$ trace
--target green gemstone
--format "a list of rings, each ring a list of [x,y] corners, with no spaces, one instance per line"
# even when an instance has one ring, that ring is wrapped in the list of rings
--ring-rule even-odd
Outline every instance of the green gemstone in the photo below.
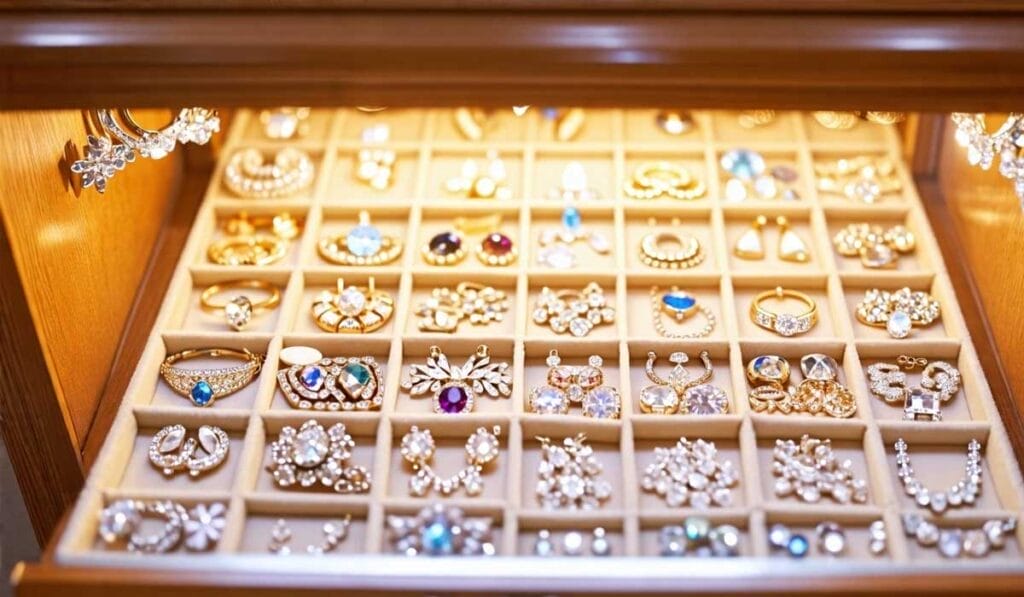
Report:
[[[358,396],[369,383],[372,378],[372,374],[369,367],[361,363],[355,362],[350,362],[343,367],[339,380],[341,386],[347,395],[354,398]]]

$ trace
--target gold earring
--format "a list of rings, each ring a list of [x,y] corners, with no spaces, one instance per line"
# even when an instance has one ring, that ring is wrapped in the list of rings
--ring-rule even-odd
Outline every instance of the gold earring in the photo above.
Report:
[[[765,255],[762,234],[762,229],[767,223],[767,217],[763,215],[759,215],[750,228],[737,239],[734,249],[734,254],[741,259],[752,260],[759,260],[764,259]]]
[[[776,221],[780,229],[780,233],[778,245],[778,255],[781,260],[798,263],[807,263],[810,259],[810,254],[807,246],[801,238],[793,231],[789,227],[788,220],[783,216],[778,216]]]

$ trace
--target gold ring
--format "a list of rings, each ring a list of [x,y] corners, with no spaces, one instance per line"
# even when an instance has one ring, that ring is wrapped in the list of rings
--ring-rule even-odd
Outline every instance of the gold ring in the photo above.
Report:
[[[223,311],[227,322],[234,330],[242,330],[251,320],[253,313],[260,310],[273,309],[280,303],[280,290],[272,284],[261,280],[248,279],[227,281],[211,285],[204,289],[200,297],[200,304],[202,308],[212,311]],[[220,303],[213,302],[213,297],[227,290],[243,288],[254,289],[265,292],[268,296],[262,300],[254,301],[247,296],[241,294],[234,296],[231,300]]]
[[[797,291],[777,287],[773,290],[762,292],[755,297],[750,307],[750,316],[754,323],[763,328],[787,337],[804,333],[810,330],[818,322],[818,314],[816,302],[807,294]],[[788,299],[793,299],[804,303],[807,307],[806,311],[797,315],[785,313],[779,314],[773,313],[762,306],[763,302],[771,299],[781,301]]]
[[[272,264],[286,256],[288,243],[277,236],[258,235],[231,236],[213,242],[209,247],[207,253],[209,260],[215,264],[233,266],[264,266]]]
[[[399,237],[382,235],[379,229],[371,223],[369,213],[364,210],[359,212],[359,224],[345,234],[329,235],[320,240],[318,244],[318,252],[324,259],[336,264],[350,266],[376,266],[391,263],[402,254],[403,244]]]
[[[628,197],[647,200],[655,199],[663,195],[680,200],[691,200],[700,198],[705,194],[706,190],[704,183],[692,175],[687,168],[664,161],[653,161],[640,164],[636,169],[632,177],[625,182],[623,190]]]
[[[640,243],[641,253],[641,262],[651,267],[667,269],[686,269],[696,267],[706,258],[701,245],[696,237],[673,232],[666,231],[658,233],[648,233],[643,236]],[[680,248],[673,250],[666,250],[662,248],[662,244],[674,244]],[[672,226],[679,226],[678,219],[673,219]],[[654,220],[650,220],[649,225],[655,226]]]
[[[368,333],[383,327],[394,313],[394,301],[389,293],[375,289],[375,278],[369,277],[367,287],[353,286],[346,287],[342,278],[337,279],[337,292],[325,291],[320,293],[311,308],[311,312],[318,326],[325,331],[341,333]]]
[[[259,374],[265,356],[253,353],[246,349],[242,351],[221,348],[195,349],[185,350],[168,356],[161,365],[160,374],[174,391],[190,399],[194,405],[202,407],[211,405],[216,399],[232,394],[250,383]],[[175,363],[202,357],[239,359],[245,362],[241,365],[218,369],[190,369],[173,366]]]

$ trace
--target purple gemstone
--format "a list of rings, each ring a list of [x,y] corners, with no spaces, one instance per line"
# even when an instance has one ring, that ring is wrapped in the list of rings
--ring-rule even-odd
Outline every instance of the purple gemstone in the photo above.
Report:
[[[450,255],[455,253],[460,249],[462,242],[460,237],[456,234],[452,232],[444,232],[433,236],[429,243],[429,248],[431,252],[437,255],[444,256]]]
[[[453,385],[441,389],[437,398],[440,409],[447,414],[458,414],[464,412],[468,406],[469,398],[468,392],[460,386]]]
[[[511,239],[507,236],[501,233],[493,232],[486,237],[482,244],[485,251],[489,254],[497,256],[502,256],[508,254],[512,249],[513,244]]]

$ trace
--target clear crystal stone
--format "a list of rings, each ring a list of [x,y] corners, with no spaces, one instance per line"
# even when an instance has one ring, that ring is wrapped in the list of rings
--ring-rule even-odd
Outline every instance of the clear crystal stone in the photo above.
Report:
[[[910,334],[912,327],[912,321],[910,315],[906,312],[902,310],[896,310],[891,313],[886,322],[886,329],[891,337],[899,339],[906,338]]]
[[[360,314],[365,309],[367,301],[366,295],[356,287],[350,286],[343,289],[339,295],[337,301],[337,305],[342,314],[349,316],[354,316]]]
[[[226,320],[231,327],[236,330],[241,330],[251,322],[253,311],[253,306],[249,298],[245,296],[236,296],[229,301],[224,307],[224,312]]]
[[[318,425],[305,426],[297,433],[292,444],[292,459],[298,467],[309,468],[320,464],[327,455],[329,448],[329,441],[326,433],[322,427]]]

